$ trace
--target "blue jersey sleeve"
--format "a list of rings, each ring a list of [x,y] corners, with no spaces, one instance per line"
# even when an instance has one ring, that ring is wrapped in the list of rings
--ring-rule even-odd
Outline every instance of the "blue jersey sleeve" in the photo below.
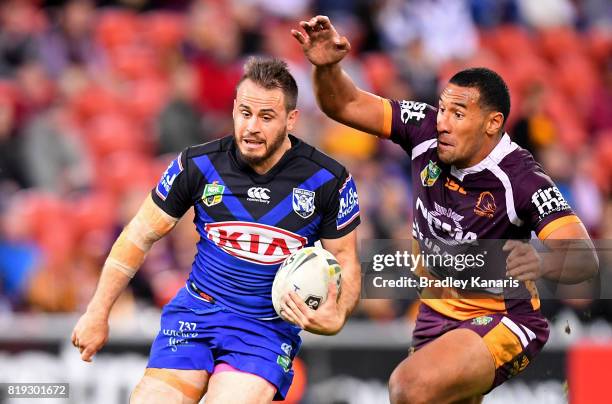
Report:
[[[357,227],[360,223],[360,218],[359,201],[355,182],[351,174],[345,171],[344,175],[337,181],[335,186],[330,193],[322,219],[320,235],[320,238],[329,239],[339,238],[349,233]]]
[[[186,149],[170,162],[170,163],[162,175],[157,185],[152,191],[152,197],[155,203],[163,210],[171,216],[178,218],[182,217],[187,210],[193,205],[192,192],[189,185],[189,174],[187,168],[188,162],[187,155],[188,149]]]

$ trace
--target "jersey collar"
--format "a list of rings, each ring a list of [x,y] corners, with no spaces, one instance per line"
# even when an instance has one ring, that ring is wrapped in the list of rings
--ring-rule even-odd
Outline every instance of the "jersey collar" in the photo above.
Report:
[[[296,152],[296,151],[302,143],[302,141],[293,135],[289,134],[288,136],[291,143],[291,148],[285,152],[279,161],[269,170],[265,174],[261,175],[254,171],[251,166],[242,159],[237,151],[235,140],[232,140],[231,146],[229,150],[230,157],[233,163],[243,172],[247,174],[257,183],[266,183],[276,175],[280,171]]]
[[[504,134],[498,143],[490,153],[480,162],[473,166],[461,169],[457,169],[454,165],[451,168],[451,174],[462,181],[466,175],[471,174],[478,173],[488,168],[499,164],[503,158],[518,148],[518,144],[512,142],[508,134],[504,132]]]

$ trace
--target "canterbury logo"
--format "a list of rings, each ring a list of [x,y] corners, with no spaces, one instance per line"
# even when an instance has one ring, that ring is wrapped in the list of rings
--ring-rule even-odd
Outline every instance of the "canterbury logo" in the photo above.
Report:
[[[247,192],[248,198],[247,200],[269,203],[270,196],[267,194],[271,191],[269,189],[261,187],[251,187],[253,188],[249,188]]]

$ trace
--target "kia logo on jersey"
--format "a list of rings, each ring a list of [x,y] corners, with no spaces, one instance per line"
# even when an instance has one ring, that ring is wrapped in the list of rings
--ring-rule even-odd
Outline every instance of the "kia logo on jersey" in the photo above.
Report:
[[[230,221],[205,224],[205,230],[209,239],[225,252],[240,259],[259,264],[272,265],[282,263],[289,255],[305,246],[307,242],[307,238],[283,229],[272,226],[251,222]]]

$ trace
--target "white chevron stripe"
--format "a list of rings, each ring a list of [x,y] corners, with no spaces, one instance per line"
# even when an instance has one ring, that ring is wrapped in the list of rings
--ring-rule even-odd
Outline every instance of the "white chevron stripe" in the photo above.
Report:
[[[501,321],[505,325],[519,338],[524,349],[528,344],[529,342],[525,334],[518,325],[508,318],[507,317],[503,317]]]

